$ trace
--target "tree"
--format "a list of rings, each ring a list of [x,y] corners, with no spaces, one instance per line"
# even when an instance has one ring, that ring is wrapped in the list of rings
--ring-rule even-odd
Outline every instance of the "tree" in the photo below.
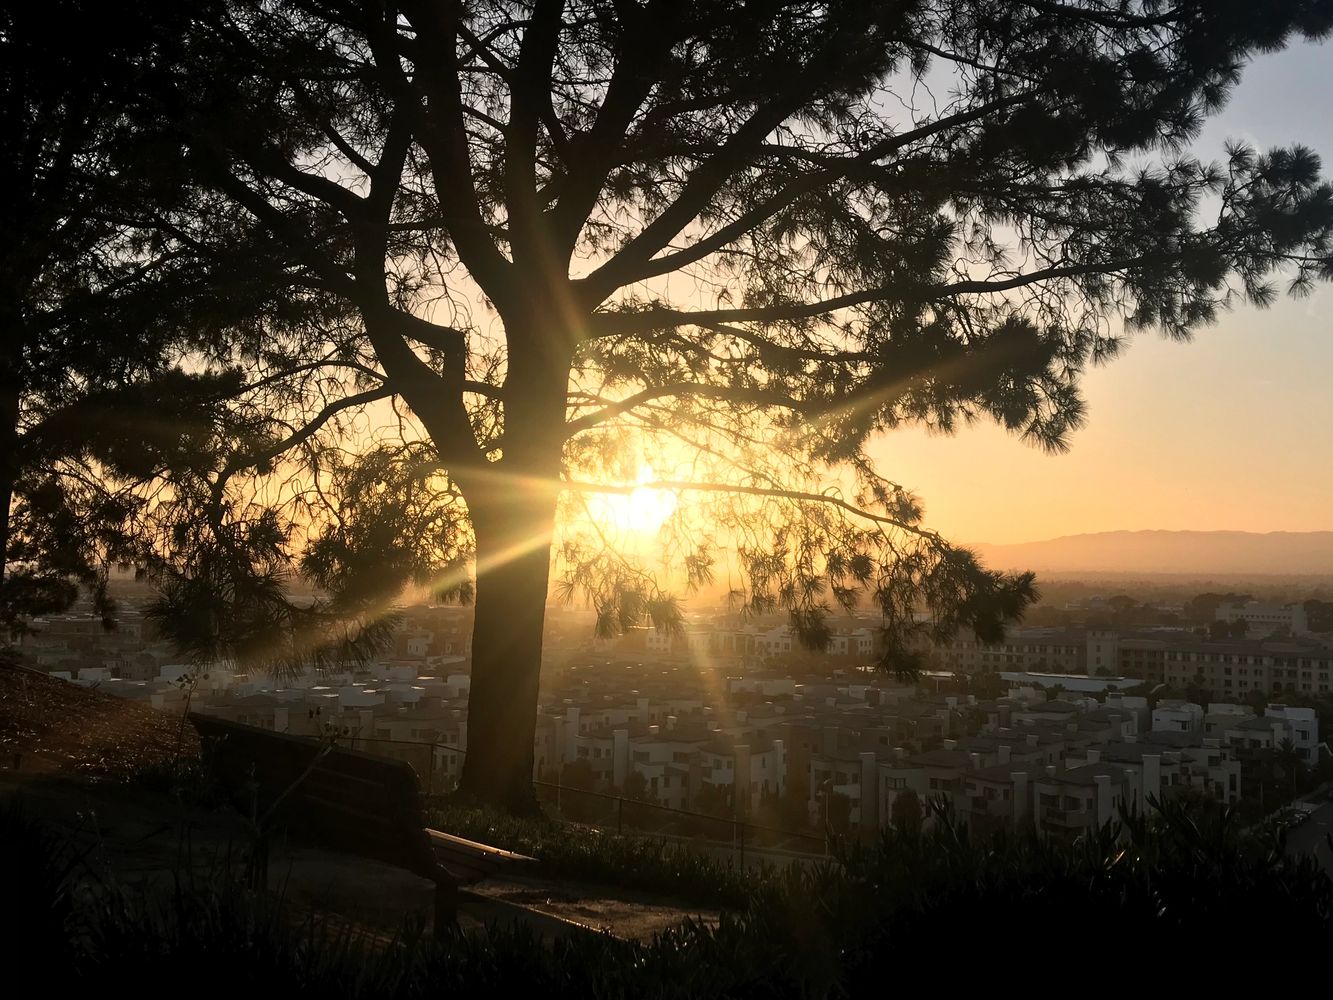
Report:
[[[1247,693],[1242,700],[1244,704],[1252,710],[1257,715],[1263,714],[1269,702],[1268,693],[1262,690],[1256,689]]]
[[[876,470],[864,447],[875,434],[912,423],[948,431],[986,417],[1043,448],[1061,449],[1084,417],[1079,378],[1140,328],[1184,339],[1236,298],[1264,305],[1280,275],[1299,292],[1327,274],[1333,201],[1309,150],[1232,147],[1223,166],[1201,163],[1182,152],[1253,53],[1328,32],[1333,10],[1320,0],[1274,0],[1259,19],[1241,0],[1070,4],[950,0],[832,4],[585,0],[432,4],[409,0],[235,0],[225,18],[198,17],[160,112],[168,135],[208,177],[209,215],[190,231],[201,258],[231,243],[207,234],[213,217],[250,225],[284,255],[292,296],[323,302],[346,321],[240,346],[228,356],[281,376],[336,359],[343,373],[258,402],[292,430],[253,453],[238,449],[212,483],[211,495],[231,497],[250,467],[301,466],[300,517],[278,534],[291,551],[307,543],[346,578],[354,556],[378,551],[402,573],[456,592],[476,565],[473,667],[464,791],[512,809],[528,806],[542,627],[555,543],[558,595],[592,601],[604,634],[646,620],[670,628],[679,616],[670,581],[606,542],[603,523],[574,529],[570,516],[602,495],[666,490],[685,500],[666,525],[667,549],[684,584],[704,585],[724,557],[749,611],[784,610],[807,646],[826,644],[830,609],[870,601],[884,615],[884,666],[911,673],[916,640],[970,629],[992,642],[1034,597],[1032,576],[995,574],[924,526],[918,500]],[[443,542],[422,543],[398,509],[433,502]],[[342,518],[343,493],[367,489],[372,517]],[[332,432],[362,413],[360,440]],[[927,80],[943,104],[914,102]],[[359,476],[367,452],[383,475]]]
[[[979,700],[983,701],[999,699],[1008,695],[1011,685],[1001,677],[998,671],[982,671],[971,675],[968,679],[968,685],[967,690]]]
[[[913,790],[907,789],[900,792],[895,798],[891,808],[892,825],[899,831],[905,833],[915,833],[920,831],[923,823],[923,812],[919,798]]]
[[[803,775],[789,772],[787,776],[787,784],[779,795],[776,807],[777,826],[783,829],[800,831],[810,827],[810,797],[807,778]]]
[[[637,801],[656,801],[650,790],[649,782],[642,773],[636,770],[631,770],[627,776],[620,794],[625,798]]]
[[[701,813],[721,818],[732,818],[735,814],[733,804],[734,799],[733,790],[730,786],[719,785],[708,782],[704,782],[699,788],[691,804],[692,808]]]
[[[1289,798],[1293,800],[1299,795],[1299,785],[1305,771],[1306,763],[1304,757],[1291,739],[1287,737],[1279,741],[1274,754],[1274,762],[1289,784]]]
[[[58,0],[43,5],[8,5],[0,16],[0,180],[6,193],[0,212],[0,511],[0,624],[13,629],[24,615],[62,608],[77,594],[72,578],[95,585],[98,574],[87,556],[100,536],[112,536],[126,512],[111,489],[76,489],[55,467],[69,453],[63,435],[53,432],[71,401],[116,381],[115,369],[154,363],[154,352],[142,350],[152,331],[146,326],[100,340],[87,334],[89,313],[116,307],[154,262],[128,261],[125,227],[116,220],[126,199],[139,196],[146,181],[125,168],[128,131],[121,107],[140,79],[165,7],[146,17],[142,11],[83,10],[84,5]],[[71,35],[66,28],[77,22],[86,30]]]
[[[1185,701],[1203,706],[1207,706],[1213,699],[1213,691],[1203,686],[1205,679],[1201,674],[1196,674],[1192,680],[1186,684],[1184,691]]]
[[[588,791],[593,790],[597,782],[596,776],[590,762],[582,757],[564,764],[560,774],[560,784],[569,788]]]
[[[1224,594],[1210,592],[1195,596],[1186,602],[1183,609],[1187,621],[1209,625],[1215,620],[1217,608],[1224,604],[1232,605],[1243,604],[1254,599],[1252,595],[1229,592]]]
[[[1230,638],[1235,639],[1242,639],[1247,635],[1249,628],[1248,622],[1244,619],[1235,619],[1227,623],[1227,633]]]
[[[247,439],[243,414],[217,405],[243,390],[243,375],[227,364],[200,365],[199,355],[218,359],[220,340],[230,345],[243,327],[278,328],[281,313],[304,322],[311,317],[284,295],[276,305],[256,278],[254,247],[209,255],[210,272],[170,221],[184,202],[197,209],[191,166],[160,147],[160,132],[140,101],[175,59],[189,15],[179,4],[153,1],[122,9],[83,0],[56,0],[36,5],[7,5],[0,17],[0,181],[6,193],[0,212],[0,587],[0,628],[21,630],[29,616],[68,607],[83,585],[110,628],[113,608],[106,591],[107,570],[117,561],[147,567],[161,557],[173,505],[153,502],[173,489],[188,492],[173,476],[189,468],[210,467]],[[219,7],[207,0],[193,6],[196,16]]]
[[[821,793],[823,797],[822,807],[824,826],[826,834],[844,835],[851,831],[851,820],[852,800],[842,793],[831,790],[826,790]]]
[[[1303,607],[1307,616],[1307,624],[1310,631],[1318,633],[1333,632],[1333,602],[1311,599],[1304,602]]]

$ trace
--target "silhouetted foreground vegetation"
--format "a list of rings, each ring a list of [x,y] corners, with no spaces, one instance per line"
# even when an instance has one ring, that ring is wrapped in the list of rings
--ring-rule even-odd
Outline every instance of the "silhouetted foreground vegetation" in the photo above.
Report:
[[[889,831],[875,848],[852,852],[838,862],[768,873],[747,883],[747,901],[713,928],[693,922],[643,945],[595,935],[543,945],[523,930],[500,930],[433,943],[420,928],[407,928],[389,943],[339,923],[293,913],[274,900],[253,897],[230,887],[176,889],[157,898],[74,884],[72,860],[37,827],[10,810],[2,820],[17,895],[10,912],[21,917],[25,968],[41,969],[51,987],[80,983],[149,996],[175,982],[213,995],[262,985],[266,995],[340,997],[473,996],[515,990],[542,997],[815,997],[881,994],[899,975],[934,972],[950,982],[1000,980],[1021,970],[1114,968],[1137,953],[1177,956],[1195,978],[1226,974],[1216,951],[1227,938],[1242,937],[1246,954],[1315,959],[1333,931],[1333,883],[1309,861],[1288,859],[1275,837],[1243,837],[1228,817],[1198,817],[1174,808],[1152,824],[1133,819],[1078,842],[1063,845],[1020,836],[975,843],[961,826],[942,821],[923,834]]]
[[[488,809],[453,806],[432,811],[430,824],[437,829],[537,858],[546,874],[674,896],[695,904],[744,909],[758,884],[778,876],[767,868],[743,870],[687,847],[642,836],[621,836],[589,827],[568,827],[550,820],[507,816]]]

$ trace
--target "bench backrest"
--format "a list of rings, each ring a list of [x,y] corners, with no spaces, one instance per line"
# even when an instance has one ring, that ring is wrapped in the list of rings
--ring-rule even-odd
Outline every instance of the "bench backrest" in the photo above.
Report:
[[[254,795],[257,816],[262,817],[275,805],[268,825],[288,830],[294,837],[322,847],[370,857],[432,878],[438,873],[426,826],[417,773],[407,763],[335,746],[316,762],[325,745],[314,739],[283,734],[194,712],[189,718],[203,740],[206,761],[248,815]]]

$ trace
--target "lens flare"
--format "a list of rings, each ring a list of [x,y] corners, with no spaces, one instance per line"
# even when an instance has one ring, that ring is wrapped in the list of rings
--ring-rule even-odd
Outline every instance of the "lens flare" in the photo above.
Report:
[[[628,493],[604,494],[598,497],[594,513],[605,525],[622,533],[655,534],[675,510],[678,502],[674,492],[640,485]],[[653,469],[645,463],[640,466],[636,480],[637,484],[648,484],[656,478]]]

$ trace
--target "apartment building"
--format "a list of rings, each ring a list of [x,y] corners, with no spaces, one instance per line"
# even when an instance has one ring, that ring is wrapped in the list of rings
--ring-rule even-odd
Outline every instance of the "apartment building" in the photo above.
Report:
[[[1117,818],[1122,806],[1140,799],[1141,793],[1133,770],[1109,762],[1095,761],[1081,766],[1064,769],[1050,767],[1033,781],[1034,818],[1038,832],[1055,836],[1076,836],[1098,828]]]
[[[1222,622],[1244,621],[1248,627],[1247,635],[1259,637],[1277,634],[1298,635],[1308,632],[1308,619],[1304,606],[1300,604],[1281,604],[1250,601],[1242,604],[1227,603],[1221,604],[1215,609],[1215,620]]]
[[[1318,719],[1313,710],[1282,705],[1268,705],[1263,716],[1233,716],[1222,732],[1222,738],[1231,745],[1251,750],[1276,750],[1285,742],[1290,742],[1310,767],[1318,763],[1319,744]]]
[[[849,824],[852,829],[871,829],[880,826],[879,798],[876,794],[877,758],[873,752],[836,752],[827,754],[816,754],[811,759],[810,793],[808,807],[813,817],[826,816],[829,795],[841,796],[849,802]]]
[[[1288,737],[1310,766],[1317,764],[1320,744],[1318,716],[1313,709],[1279,704],[1269,704],[1265,709],[1265,718],[1279,720],[1285,723],[1289,731]]]
[[[1010,681],[1025,673],[1038,677],[1047,674],[1073,675],[1057,679],[1068,690],[1079,690],[1075,677],[1133,678],[1135,683],[1162,684],[1182,688],[1195,683],[1223,696],[1241,698],[1257,690],[1269,694],[1287,689],[1310,695],[1333,694],[1333,646],[1306,633],[1304,611],[1299,605],[1234,605],[1235,613],[1255,623],[1253,633],[1243,639],[1216,641],[1191,629],[1165,627],[1127,631],[1070,629],[1012,629],[1002,643],[984,644],[963,633],[936,649],[943,668],[964,673],[999,672]]]
[[[1307,695],[1327,695],[1333,692],[1333,650],[1323,644],[1305,640],[1243,640],[1224,642],[1211,642],[1196,638],[1191,641],[1176,643],[1164,653],[1163,682],[1172,687],[1200,686],[1219,696],[1241,698],[1256,692],[1267,694],[1290,689]]]
[[[966,772],[963,776],[963,789],[966,814],[971,821],[983,828],[993,824],[1018,827],[1034,821],[1033,792],[1037,778],[1046,774],[1044,766],[1028,763],[1003,763]]]
[[[1087,673],[1088,638],[1082,629],[1032,628],[1011,628],[1001,643],[985,643],[978,641],[971,632],[962,631],[938,650],[944,669],[968,673],[1010,671],[1081,674]]]
[[[1154,711],[1154,734],[1161,732],[1186,736],[1196,744],[1215,745],[1224,744],[1246,750],[1272,750],[1289,740],[1311,767],[1318,763],[1321,742],[1317,715],[1314,709],[1274,703],[1268,705],[1261,716],[1248,706],[1231,703],[1211,703],[1205,708],[1195,704],[1178,701],[1163,701]]]
[[[1160,702],[1152,711],[1152,731],[1184,734],[1194,737],[1201,736],[1204,732],[1204,709],[1199,705],[1176,699],[1167,699]]]
[[[1201,741],[1193,735],[1155,731],[1145,735],[1143,744],[1176,751],[1179,755],[1180,781],[1181,787],[1195,790],[1207,798],[1234,804],[1240,797],[1242,789],[1242,767],[1234,748],[1219,739],[1205,736]]]
[[[1153,803],[1169,798],[1183,788],[1181,756],[1179,751],[1154,744],[1117,740],[1090,747],[1080,756],[1071,756],[1066,763],[1070,769],[1101,763],[1113,766],[1129,778],[1123,803],[1131,810],[1146,814],[1153,807]]]

